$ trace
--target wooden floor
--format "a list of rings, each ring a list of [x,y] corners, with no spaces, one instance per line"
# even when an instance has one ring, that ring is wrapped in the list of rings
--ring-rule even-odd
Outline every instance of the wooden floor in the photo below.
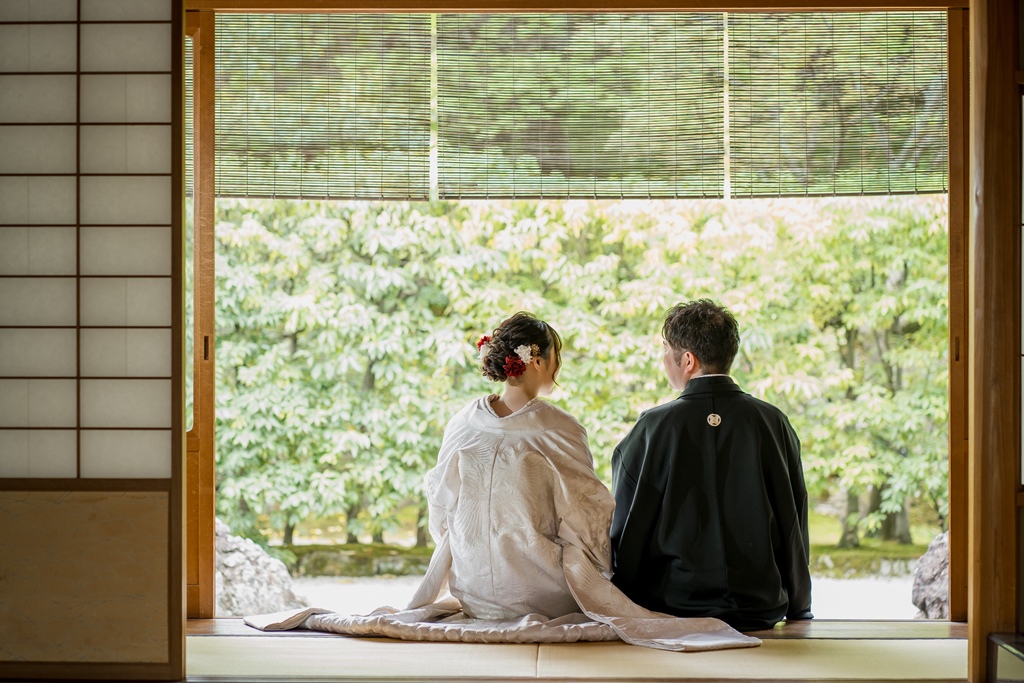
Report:
[[[407,642],[378,638],[353,638],[318,632],[296,631],[265,633],[245,626],[239,619],[189,620],[186,647],[188,680],[194,683],[250,681],[347,682],[358,681],[489,681],[541,681],[613,683],[617,681],[667,681],[747,683],[753,681],[780,682],[785,681],[845,683],[960,683],[966,680],[966,627],[961,623],[912,621],[828,621],[796,622],[755,634],[765,641],[759,648],[710,652],[680,653],[643,649],[619,642],[558,644],[476,644]]]

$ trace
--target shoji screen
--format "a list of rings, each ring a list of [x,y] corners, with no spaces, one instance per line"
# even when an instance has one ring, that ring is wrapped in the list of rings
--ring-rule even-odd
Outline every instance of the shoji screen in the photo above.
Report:
[[[180,227],[182,195],[181,0],[2,0],[0,10],[0,578],[0,677],[177,678],[182,674],[181,499],[181,364]]]

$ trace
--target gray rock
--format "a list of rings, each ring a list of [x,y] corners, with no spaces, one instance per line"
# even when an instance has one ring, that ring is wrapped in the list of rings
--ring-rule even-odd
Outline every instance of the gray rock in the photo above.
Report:
[[[308,606],[308,600],[292,592],[292,579],[284,563],[270,556],[253,541],[232,535],[228,526],[218,519],[216,523],[216,556],[215,587],[217,599],[216,613],[218,617],[264,614]]]
[[[930,543],[927,551],[917,562],[915,569],[912,593],[912,603],[920,609],[917,619],[949,619],[949,546],[948,531],[940,534]]]

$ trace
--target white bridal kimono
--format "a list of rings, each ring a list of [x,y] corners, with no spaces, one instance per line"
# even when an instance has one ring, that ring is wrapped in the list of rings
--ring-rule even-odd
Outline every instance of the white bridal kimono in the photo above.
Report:
[[[575,417],[537,398],[509,417],[500,418],[492,411],[491,396],[473,401],[451,419],[435,466],[426,476],[431,531],[436,547],[425,577],[406,609],[381,608],[366,616],[343,615],[316,608],[245,618],[249,625],[265,630],[301,628],[352,635],[377,635],[409,640],[524,643],[622,640],[636,645],[669,650],[707,650],[760,645],[760,640],[740,633],[716,618],[678,618],[646,610],[632,602],[612,584],[609,527],[614,505],[611,494],[595,475],[585,431]],[[438,600],[446,584],[452,596]]]

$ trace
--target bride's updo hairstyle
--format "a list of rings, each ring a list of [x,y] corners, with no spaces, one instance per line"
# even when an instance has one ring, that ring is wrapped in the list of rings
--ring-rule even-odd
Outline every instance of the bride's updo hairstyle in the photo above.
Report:
[[[534,355],[547,359],[554,353],[556,361],[561,364],[560,353],[562,343],[559,334],[551,326],[527,312],[518,312],[500,324],[492,333],[489,339],[485,336],[481,341],[481,352],[482,374],[494,382],[506,381],[511,385],[516,386],[522,381],[520,377],[510,376],[506,369],[507,359],[517,357],[516,349],[522,346],[536,347],[537,351]]]

